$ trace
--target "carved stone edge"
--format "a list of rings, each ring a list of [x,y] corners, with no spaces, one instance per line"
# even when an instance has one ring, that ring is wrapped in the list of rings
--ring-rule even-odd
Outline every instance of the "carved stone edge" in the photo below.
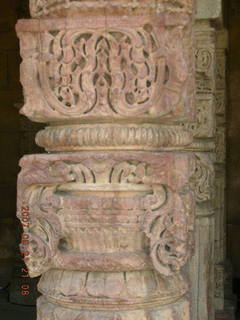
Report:
[[[100,1],[99,0],[83,1],[76,0],[71,2],[64,0],[52,1],[48,1],[51,3],[46,4],[41,7],[37,8],[35,4],[36,0],[30,0],[30,10],[32,17],[37,18],[56,16],[68,16],[69,14],[76,15],[80,15],[90,11],[90,10],[94,10],[95,13],[105,13],[124,14],[133,15],[140,12],[147,12],[151,11],[157,13],[163,12],[178,13],[184,13],[191,14],[193,10],[193,4],[192,0],[183,0],[184,4],[179,7],[165,2],[164,4],[162,0],[152,1],[154,0],[136,1],[108,1],[104,0]]]
[[[187,317],[177,319],[181,320],[186,319],[190,319],[190,314],[186,315],[186,313],[189,308],[189,301],[183,298],[168,306],[156,306],[153,310],[149,309],[147,311],[141,308],[135,310],[131,308],[127,310],[118,310],[116,309],[114,314],[110,310],[111,314],[106,310],[104,316],[108,319],[117,319],[121,320],[126,318],[131,319],[140,319],[147,320],[151,314],[155,314],[159,318],[159,313],[169,316],[171,316],[166,319],[173,320],[172,316],[176,315],[177,312],[179,316],[183,314],[187,316]],[[66,310],[64,305],[59,305],[43,296],[38,299],[38,303],[39,315],[45,319],[45,315],[54,315],[56,310],[63,311],[64,315],[66,315]],[[67,312],[69,319],[74,320],[81,318],[86,319],[89,317],[94,320],[99,319],[99,313],[97,312],[99,309],[96,310],[92,309],[88,310],[72,308],[70,307]],[[173,315],[171,308],[175,311]]]
[[[39,146],[43,147],[48,151],[69,151],[92,150],[119,150],[127,149],[134,150],[164,150],[174,148],[179,148],[187,146],[191,144],[193,139],[191,132],[189,132],[180,127],[168,126],[164,126],[160,127],[156,125],[121,125],[113,124],[91,125],[85,125],[55,126],[49,127],[37,133],[36,138],[36,142]]]
[[[85,30],[87,26],[90,26],[94,29],[101,28],[109,28],[117,26],[122,27],[126,27],[126,23],[128,28],[134,27],[141,26],[150,21],[154,26],[171,26],[182,25],[184,26],[189,24],[190,20],[188,16],[182,14],[176,15],[171,15],[166,13],[162,13],[164,14],[154,15],[146,14],[142,16],[116,16],[118,17],[110,16],[100,16],[96,17],[89,15],[81,17],[73,18],[54,18],[50,19],[48,18],[39,20],[37,19],[24,19],[18,20],[15,28],[17,33],[26,32],[32,32],[30,33],[48,31],[53,29],[56,30],[68,30],[84,28]],[[92,27],[93,23],[93,19],[95,22],[94,28]]]

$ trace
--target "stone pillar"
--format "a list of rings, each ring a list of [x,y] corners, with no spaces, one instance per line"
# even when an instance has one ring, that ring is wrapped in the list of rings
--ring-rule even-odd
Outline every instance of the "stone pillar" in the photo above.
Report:
[[[211,155],[194,154],[192,150],[193,132],[191,128],[195,113],[192,29],[192,17],[193,9],[191,0],[130,1],[126,0],[104,1],[30,0],[32,20],[19,20],[17,27],[23,61],[21,67],[21,81],[24,89],[25,103],[21,112],[33,121],[48,123],[47,127],[38,133],[36,139],[38,145],[45,148],[48,154],[27,155],[19,162],[22,169],[18,181],[18,217],[22,221],[24,230],[22,248],[31,277],[42,275],[38,288],[42,295],[38,301],[38,320],[128,320],[187,320],[194,319],[189,294],[189,271],[188,262],[193,250],[194,210],[194,177],[198,179],[199,199],[205,209],[211,201],[208,189],[202,192],[206,176],[212,175]],[[205,218],[200,223],[209,225],[209,236],[211,236],[211,211],[206,210],[200,213]]]
[[[226,68],[225,64],[226,60],[227,34],[223,27],[222,16],[222,1],[218,0],[213,1],[199,0],[197,4],[196,17],[194,28],[196,73],[196,104],[197,118],[195,123],[189,127],[193,129],[194,141],[190,148],[196,152],[198,166],[195,173],[197,181],[196,196],[196,212],[195,253],[190,267],[193,303],[193,320],[215,320],[215,313],[223,315],[225,307],[224,300],[224,282],[225,274],[224,270],[225,256],[225,166],[225,113],[226,93],[225,76]]]
[[[215,63],[216,59],[215,48],[216,47],[215,32],[208,21],[203,21],[197,20],[194,26],[195,59],[196,95],[196,108],[197,113],[196,122],[188,127],[193,130],[194,140],[190,148],[194,150],[197,159],[197,163],[195,175],[196,181],[196,221],[195,244],[195,253],[190,265],[193,303],[193,319],[200,320],[213,320],[215,315],[214,298],[214,245],[215,239],[214,234],[215,230],[214,199],[214,182],[215,140],[214,140],[216,128],[215,111]]]

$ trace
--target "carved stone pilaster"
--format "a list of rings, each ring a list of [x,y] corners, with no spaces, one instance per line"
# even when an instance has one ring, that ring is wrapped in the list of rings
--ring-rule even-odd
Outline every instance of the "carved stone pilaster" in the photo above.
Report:
[[[214,320],[215,316],[214,293],[215,289],[214,278],[214,269],[215,235],[214,189],[215,181],[215,174],[214,165],[216,156],[215,151],[216,120],[215,111],[216,106],[215,97],[216,79],[215,81],[216,55],[216,34],[214,28],[212,28],[208,20],[196,20],[194,28],[196,83],[196,121],[188,125],[189,130],[192,130],[194,138],[192,144],[186,148],[196,151],[197,163],[195,173],[196,187],[196,220],[195,243],[195,253],[190,265],[191,283],[191,289],[193,304],[193,319],[200,320]]]
[[[225,75],[225,68],[226,58],[225,54],[226,46],[226,31],[218,31],[212,26],[211,21],[215,19],[215,25],[221,26],[221,5],[220,1],[214,1],[214,6],[209,2],[203,1],[199,1],[197,5],[196,21],[194,26],[196,67],[196,104],[197,118],[195,122],[188,125],[188,129],[192,130],[194,139],[192,143],[186,148],[197,151],[201,162],[201,167],[206,169],[200,171],[204,177],[211,177],[211,181],[206,179],[200,179],[200,181],[204,181],[205,185],[201,190],[211,190],[211,195],[207,198],[197,198],[196,214],[196,231],[195,235],[196,247],[195,253],[191,265],[191,275],[193,302],[193,318],[201,320],[204,319],[215,319],[215,314],[214,309],[218,311],[224,310],[224,271],[225,249],[225,172],[224,164],[225,160],[225,104],[226,100]],[[214,268],[212,261],[216,261]]]
[[[123,320],[192,319],[189,291],[189,260],[193,253],[194,241],[195,197],[208,198],[205,179],[211,179],[208,164],[202,166],[202,155],[194,155],[191,150],[194,138],[200,130],[190,128],[195,116],[194,68],[192,32],[193,8],[192,0],[103,1],[31,0],[30,7],[33,19],[18,21],[17,28],[23,61],[21,67],[21,81],[24,88],[25,100],[21,113],[36,122],[44,122],[49,125],[36,135],[37,144],[45,148],[50,154],[24,156],[20,162],[21,170],[18,181],[18,217],[23,222],[24,236],[22,247],[31,277],[42,275],[38,288],[42,295],[38,302],[38,320],[93,320]],[[199,109],[206,113],[204,102]]]

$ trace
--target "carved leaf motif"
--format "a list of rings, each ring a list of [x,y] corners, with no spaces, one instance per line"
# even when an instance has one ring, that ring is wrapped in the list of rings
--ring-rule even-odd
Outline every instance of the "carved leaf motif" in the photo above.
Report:
[[[19,177],[19,182],[22,188],[20,193],[19,206],[26,203],[30,208],[30,226],[24,230],[31,236],[27,249],[30,253],[30,259],[28,265],[32,276],[37,276],[54,266],[54,257],[58,256],[60,248],[60,240],[65,237],[62,232],[60,210],[64,207],[62,203],[64,199],[57,192],[65,191],[69,192],[77,190],[84,191],[87,184],[90,189],[95,183],[98,190],[107,190],[111,192],[117,190],[131,192],[131,188],[136,192],[144,192],[143,197],[146,210],[145,218],[143,222],[143,230],[149,239],[150,246],[149,250],[153,265],[157,271],[163,275],[168,276],[179,270],[185,264],[190,253],[190,230],[192,226],[189,218],[190,202],[188,206],[188,211],[185,207],[185,199],[176,192],[156,181],[153,169],[147,162],[136,160],[115,161],[103,154],[92,159],[84,158],[79,161],[73,156],[67,160],[47,161],[30,157],[23,158],[23,163],[29,165],[23,170]],[[92,267],[92,263],[86,255],[85,263]],[[38,169],[32,172],[34,165]],[[63,250],[68,250],[66,246],[62,246]],[[105,169],[108,162],[108,170]],[[144,219],[140,218],[141,224]],[[107,261],[105,256],[104,261]]]
[[[150,253],[153,264],[157,271],[166,276],[169,276],[180,269],[186,262],[190,254],[190,244],[188,215],[180,195],[174,193],[168,188],[162,187],[155,190],[155,194],[149,199],[147,196],[146,209],[147,211],[144,223],[144,230],[147,236],[150,240]],[[156,203],[154,205],[154,199]]]
[[[28,203],[30,210],[30,221],[26,228],[25,224],[23,224],[25,234],[29,236],[29,241],[24,241],[21,247],[21,251],[29,253],[25,259],[26,264],[29,270],[30,275],[33,277],[39,276],[50,268],[52,264],[52,258],[56,255],[59,241],[61,237],[61,229],[62,231],[61,223],[57,215],[57,212],[60,208],[59,199],[53,196],[53,193],[56,187],[47,187],[49,188],[41,187],[33,187],[25,193],[24,203]]]
[[[207,157],[201,156],[196,155],[196,161],[195,172],[193,178],[193,188],[195,191],[196,201],[199,202],[203,202],[211,200],[213,198],[214,178],[214,170],[212,164]]]
[[[27,63],[22,62],[22,82],[26,90],[26,103],[21,112],[31,117],[43,117],[42,113],[56,116],[56,112],[62,117],[80,117],[92,115],[130,116],[151,115],[163,116],[173,112],[186,97],[189,72],[183,48],[183,31],[181,26],[170,29],[162,27],[161,33],[148,23],[143,26],[134,29],[126,28],[117,28],[106,31],[102,29],[81,31],[75,30],[67,30],[45,31],[39,35],[39,48],[35,47],[36,53],[31,62],[36,68],[30,70]],[[31,100],[42,92],[45,100],[39,96],[39,102],[42,106],[33,111]],[[30,90],[28,80],[31,73],[35,80],[34,91]],[[22,52],[24,57],[25,40],[25,36],[20,34],[22,38]]]
[[[144,179],[148,174],[149,168],[146,163],[136,162],[121,162],[113,167],[110,176],[110,183],[134,183],[136,184],[143,183]]]

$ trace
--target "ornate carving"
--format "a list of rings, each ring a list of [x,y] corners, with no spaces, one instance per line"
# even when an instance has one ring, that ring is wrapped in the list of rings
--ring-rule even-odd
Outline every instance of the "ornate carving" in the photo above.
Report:
[[[155,189],[155,194],[147,196],[146,203],[147,214],[144,223],[144,229],[146,234],[150,240],[150,251],[154,267],[163,275],[168,276],[177,271],[184,265],[191,254],[189,235],[189,231],[192,230],[192,226],[189,220],[189,211],[188,213],[182,199],[179,195],[174,193],[168,188],[162,186]]]
[[[48,127],[37,134],[36,139],[37,144],[43,147],[48,151],[88,150],[111,149],[122,149],[140,150],[144,149],[151,150],[159,150],[159,148],[167,149],[172,147],[179,148],[188,145],[192,142],[192,136],[190,132],[179,127],[175,127],[148,125],[118,125],[102,124],[100,125],[80,125]]]
[[[195,173],[193,179],[192,178],[193,184],[193,188],[195,189],[196,201],[200,203],[208,201],[213,200],[214,188],[214,172],[213,161],[210,159],[208,154],[198,153],[196,153],[196,162]]]
[[[207,94],[214,93],[215,87],[215,62],[216,58],[215,49],[215,45],[214,28],[209,27],[208,23],[204,24],[199,23],[195,25],[195,35],[196,41],[195,45],[196,77],[196,88],[197,94]]]
[[[126,0],[116,0],[112,1],[100,0],[87,0],[89,1],[81,0],[30,0],[30,10],[32,16],[38,18],[44,16],[65,16],[71,14],[71,16],[91,11],[96,13],[100,11],[111,14],[113,13],[118,14],[137,14],[152,10],[153,13],[165,12],[176,13],[192,13],[192,0],[156,0],[158,1],[148,0],[143,1],[139,0],[132,1]]]
[[[28,227],[25,231],[31,236],[30,247],[30,262],[26,261],[32,275],[37,275],[54,266],[62,266],[65,259],[65,268],[73,269],[104,270],[129,270],[143,269],[151,267],[144,255],[142,244],[146,241],[141,230],[144,225],[144,231],[150,240],[150,252],[154,266],[161,274],[170,275],[184,265],[191,252],[189,248],[191,240],[191,233],[193,228],[192,205],[189,190],[185,196],[176,191],[177,183],[181,183],[183,188],[187,182],[176,176],[174,188],[163,176],[158,178],[154,174],[154,167],[147,161],[139,161],[136,156],[124,161],[112,159],[108,156],[98,155],[91,159],[86,155],[82,160],[80,156],[50,158],[43,156],[23,158],[21,164],[23,169],[19,177],[20,191],[18,195],[19,201],[18,205],[20,218],[22,206],[29,206],[31,219]],[[109,254],[103,246],[105,237],[110,237],[111,232],[117,236],[120,247],[113,247],[116,252],[120,250],[122,254]],[[132,229],[126,237],[135,237],[135,242],[132,243],[132,257],[128,251],[121,249],[121,235],[125,233],[129,223]],[[113,212],[117,202],[120,210],[124,205],[125,210],[132,208],[132,218],[118,216],[116,211],[114,222],[105,210],[109,207]],[[91,228],[97,232],[96,223],[103,226],[100,232],[96,243],[92,240]],[[88,254],[88,244],[85,249],[86,253],[81,253],[82,242],[89,238],[93,245]],[[161,166],[165,167],[165,157],[171,161],[175,160],[170,156],[165,155],[162,160],[158,157]],[[89,237],[86,232],[81,241],[81,228],[89,228]],[[94,206],[94,201],[100,211],[105,212],[105,218],[98,214]],[[108,198],[113,196],[117,191],[120,198],[109,202]],[[179,161],[185,161],[189,158],[178,155]],[[117,264],[115,259],[122,257],[122,262]],[[97,250],[98,254],[89,254]],[[136,195],[140,196],[139,200],[135,199]],[[87,211],[91,218],[85,215]],[[108,228],[103,227],[107,222]],[[121,227],[120,222],[126,225]],[[77,262],[80,257],[83,261]],[[105,260],[104,266],[100,264]],[[143,214],[146,209],[145,219]],[[61,225],[65,225],[63,231]],[[40,251],[40,255],[34,254]],[[114,227],[115,231],[110,230]],[[134,208],[131,207],[135,203]]]
[[[62,227],[57,215],[58,203],[53,203],[58,199],[54,199],[50,190],[44,190],[44,188],[39,188],[39,190],[32,192],[29,190],[32,196],[29,202],[29,207],[31,214],[31,219],[29,226],[25,227],[26,224],[23,223],[25,236],[29,236],[29,241],[28,245],[22,245],[22,251],[29,253],[27,257],[27,264],[32,276],[38,276],[48,270],[52,259],[56,255],[59,241],[61,237],[61,231]],[[26,208],[24,204],[21,208]]]
[[[196,120],[194,123],[184,123],[182,124],[184,128],[193,134],[194,138],[202,139],[205,138],[213,138],[215,134],[216,130],[215,108],[214,100],[212,96],[208,97],[209,96],[205,96],[203,97],[199,96],[196,100],[196,105],[197,109]]]
[[[184,55],[183,37],[184,37],[183,27],[167,28],[156,24],[155,21],[143,23],[133,20],[134,28],[128,28],[121,26],[123,20],[110,20],[107,32],[105,28],[105,19],[99,20],[99,29],[87,28],[88,21],[83,18],[78,24],[84,24],[84,30],[75,27],[76,21],[70,26],[61,30],[62,26],[61,21],[56,23],[53,30],[48,25],[47,20],[43,26],[46,31],[40,32],[39,25],[35,25],[37,33],[29,33],[27,29],[33,29],[33,24],[23,21],[18,24],[18,33],[21,40],[21,50],[23,59],[21,77],[22,83],[25,89],[26,103],[22,110],[24,114],[37,121],[87,118],[86,119],[104,118],[163,117],[176,119],[180,117],[191,117],[191,103],[185,106],[186,102],[191,100],[189,95],[190,67],[188,60]]]
[[[18,182],[18,217],[22,218],[22,208],[29,208],[29,224],[24,227],[24,234],[28,239],[23,250],[29,254],[25,257],[31,277],[44,273],[39,283],[39,289],[44,298],[40,298],[38,308],[38,318],[42,320],[53,318],[57,320],[98,319],[103,320],[169,319],[190,320],[190,305],[184,298],[189,288],[183,269],[192,252],[194,221],[194,196],[190,182],[193,174],[194,158],[190,152],[182,152],[184,147],[191,148],[193,133],[186,124],[194,119],[194,73],[191,35],[193,0],[98,0],[30,0],[31,15],[36,19],[18,21],[17,28],[23,61],[21,65],[21,81],[24,87],[25,103],[21,112],[35,122],[47,122],[49,126],[36,136],[37,143],[56,154],[24,157],[20,163],[22,168]],[[186,128],[180,125],[184,121]]]

